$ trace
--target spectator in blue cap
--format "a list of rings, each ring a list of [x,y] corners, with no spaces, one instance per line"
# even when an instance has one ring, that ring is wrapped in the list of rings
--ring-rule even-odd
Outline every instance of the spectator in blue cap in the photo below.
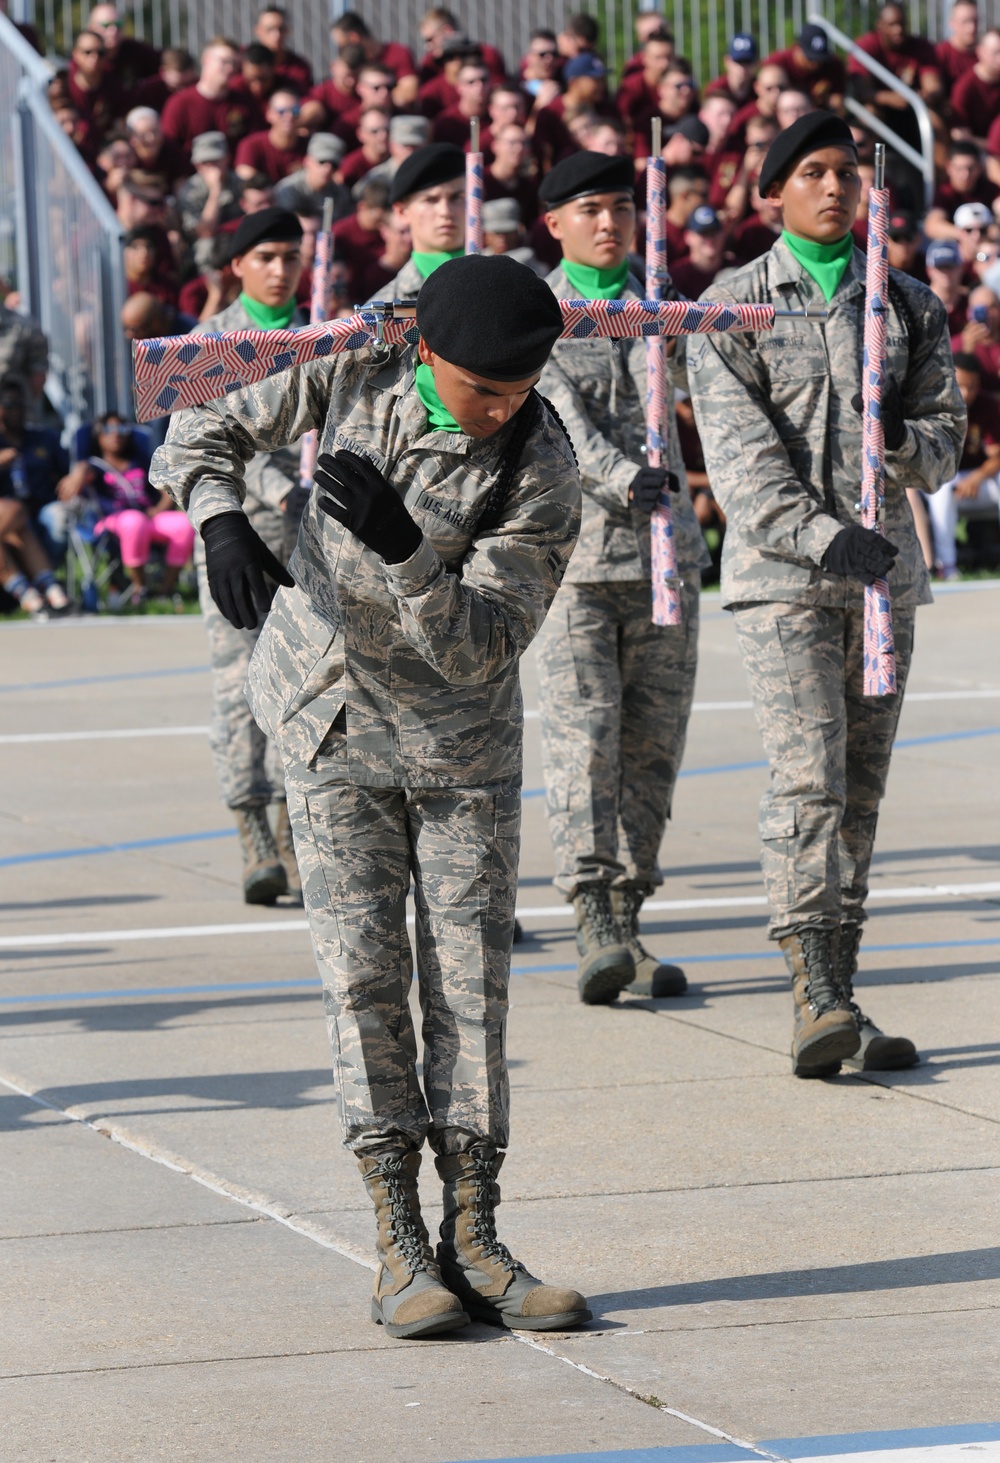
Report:
[[[930,289],[941,301],[948,313],[948,332],[953,336],[959,335],[966,324],[967,292],[963,282],[964,262],[957,241],[953,239],[939,239],[931,242],[926,250],[925,263]]]
[[[803,27],[795,43],[789,48],[772,53],[763,64],[777,66],[784,70],[791,88],[804,92],[816,107],[837,111],[841,109],[846,86],[846,68],[834,53],[825,30],[820,25],[810,23]]]
[[[741,32],[733,35],[724,57],[724,73],[709,83],[705,89],[704,96],[719,94],[729,97],[739,109],[751,102],[759,57],[757,42],[753,35]]]
[[[670,268],[674,283],[681,294],[696,301],[713,281],[726,263],[726,231],[723,222],[713,207],[704,203],[695,208],[684,231],[684,240],[688,256]]]

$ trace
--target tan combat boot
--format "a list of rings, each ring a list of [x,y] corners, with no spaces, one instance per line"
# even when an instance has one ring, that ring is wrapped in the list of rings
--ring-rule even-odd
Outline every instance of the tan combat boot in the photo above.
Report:
[[[576,942],[580,957],[578,987],[581,1000],[588,1004],[607,1004],[613,1002],[624,988],[635,978],[635,964],[616,927],[612,911],[610,885],[606,883],[586,883],[581,886],[573,900],[577,923]]]
[[[633,885],[612,889],[612,911],[621,936],[633,959],[636,972],[635,979],[624,988],[624,994],[657,998],[680,996],[686,992],[688,984],[684,972],[677,966],[658,961],[642,944],[639,938],[639,912],[646,896]]]
[[[497,1238],[495,1210],[501,1199],[496,1176],[505,1156],[484,1144],[462,1154],[436,1157],[436,1167],[444,1186],[444,1216],[440,1229],[438,1258],[446,1284],[458,1295],[472,1318],[513,1329],[538,1331],[565,1330],[592,1319],[584,1297],[574,1290],[547,1286],[529,1273]]]
[[[278,800],[277,805],[277,814],[274,835],[279,858],[285,870],[288,894],[296,904],[303,905],[302,885],[295,854],[290,820],[286,800]]]
[[[420,1213],[417,1180],[421,1155],[415,1152],[385,1154],[358,1160],[362,1176],[375,1208],[377,1223],[377,1252],[380,1263],[374,1282],[371,1316],[393,1339],[426,1336],[469,1325],[469,1318],[458,1299],[446,1288],[429,1243],[428,1234]]]
[[[794,1005],[792,1053],[794,1075],[802,1077],[825,1077],[835,1075],[844,1059],[853,1056],[860,1046],[858,1025],[836,982],[834,967],[836,932],[813,926],[806,926],[779,941],[791,976]]]
[[[243,882],[245,903],[271,905],[281,895],[287,892],[287,877],[268,821],[266,807],[249,807],[234,811],[240,839],[243,861]]]
[[[858,953],[862,936],[862,926],[857,923],[845,923],[840,926],[836,957],[836,979],[842,994],[854,1016],[860,1032],[860,1047],[855,1055],[846,1059],[846,1065],[855,1071],[880,1071],[904,1069],[916,1065],[920,1059],[914,1043],[906,1038],[885,1036],[862,1011],[854,1000],[853,983],[858,968]]]

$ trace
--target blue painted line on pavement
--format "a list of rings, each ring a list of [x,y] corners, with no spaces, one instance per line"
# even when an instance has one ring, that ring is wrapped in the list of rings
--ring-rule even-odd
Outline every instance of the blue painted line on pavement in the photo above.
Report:
[[[901,1451],[905,1449],[967,1446],[1000,1440],[1000,1423],[956,1425],[888,1431],[763,1440],[754,1445],[760,1449],[790,1459],[849,1456],[857,1453]],[[755,1456],[750,1450],[729,1443],[712,1443],[622,1450],[483,1460],[464,1460],[464,1463],[746,1463]]]
[[[94,676],[69,678],[46,681],[0,685],[0,693],[16,692],[39,691],[77,686],[205,673],[210,669],[207,664],[192,666],[106,674]]]
[[[319,977],[310,976],[280,981],[255,981],[140,988],[125,988],[67,992],[18,994],[0,997],[0,1006],[112,999],[126,1000],[153,997],[216,994],[261,990],[277,990],[320,986]],[[867,954],[996,947],[1000,945],[1000,938],[964,940],[866,944]],[[782,959],[777,949],[712,955],[677,955],[671,957],[680,965],[711,964]],[[530,966],[512,966],[511,976],[571,972],[577,969],[576,963],[548,963]]]
[[[236,829],[226,829],[169,836],[75,849],[52,850],[25,855],[17,855],[0,858],[0,868],[32,863],[146,849],[177,844],[236,836]],[[897,749],[938,743],[1000,735],[1000,726],[900,740],[896,744]],[[679,777],[686,778],[704,776],[767,768],[766,760],[751,761],[680,770]],[[522,789],[522,799],[544,798],[545,788]]]

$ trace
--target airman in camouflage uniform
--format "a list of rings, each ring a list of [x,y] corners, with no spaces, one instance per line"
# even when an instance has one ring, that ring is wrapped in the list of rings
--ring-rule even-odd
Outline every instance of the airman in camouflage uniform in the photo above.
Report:
[[[472,257],[447,264],[425,284],[418,306],[421,358],[451,426],[431,427],[412,348],[326,358],[177,417],[152,469],[205,534],[212,577],[212,522],[239,521],[246,466],[256,452],[274,452],[312,427],[321,435],[316,480],[289,569],[295,584],[278,592],[251,662],[248,693],[256,719],[280,747],[315,953],[322,974],[345,1143],[356,1154],[377,1213],[380,1264],[371,1314],[396,1336],[423,1335],[464,1325],[470,1313],[519,1329],[560,1329],[590,1317],[582,1296],[540,1284],[496,1237],[497,1175],[508,1138],[508,1088],[504,1035],[519,844],[522,720],[518,664],[554,597],[579,531],[580,488],[570,449],[557,422],[529,391],[562,324],[545,283],[512,261]],[[436,1261],[420,1216],[416,1177],[424,1138],[434,1150],[445,1193],[445,1217]],[[423,1090],[408,1000],[413,969],[405,912],[411,879],[415,890],[416,962],[423,1019]]]
[[[462,254],[465,240],[465,154],[453,144],[430,144],[416,149],[398,168],[390,184],[390,203],[399,220],[410,227],[412,256],[394,278],[373,295],[374,300],[415,300],[423,281],[446,260]]]
[[[292,843],[280,756],[275,745],[258,726],[248,707],[245,688],[249,664],[261,626],[243,630],[230,624],[212,599],[206,575],[204,544],[196,539],[195,561],[201,605],[211,656],[213,698],[210,739],[222,802],[234,812],[242,846],[245,902],[269,904],[286,892],[301,903],[301,886]],[[256,455],[248,465],[243,509],[255,530],[282,565],[286,565],[296,542],[302,506],[298,490],[300,451],[294,446]],[[260,328],[247,311],[246,296],[253,302],[254,283],[244,276],[244,293],[227,308],[199,325],[195,333]],[[278,244],[296,255],[288,286],[294,293],[300,271],[295,240],[257,237],[255,247]],[[262,226],[265,235],[293,232],[287,211],[274,209],[272,227]],[[272,832],[266,811],[272,803],[276,808],[276,826]],[[294,312],[290,324],[306,324],[300,312]]]
[[[559,341],[543,374],[541,387],[567,426],[579,464],[584,495],[580,542],[538,643],[543,761],[558,890],[573,903],[577,916],[581,998],[590,1004],[612,1001],[623,988],[634,994],[675,995],[687,988],[682,971],[658,962],[638,941],[638,913],[644,899],[663,881],[657,860],[683,751],[696,671],[701,568],[710,562],[692,507],[675,429],[669,431],[669,467],[679,489],[671,497],[678,565],[683,581],[683,625],[663,628],[651,622],[650,513],[666,472],[644,468],[646,373],[644,341]],[[604,290],[624,299],[643,297],[642,284],[626,270],[635,217],[629,160],[582,152],[553,168],[542,187],[553,228],[561,237],[565,262],[547,278],[557,298],[580,298],[598,274],[621,276]],[[637,501],[633,486],[643,472],[656,478],[646,505]],[[667,421],[673,420],[673,391],[668,386]]]
[[[865,301],[865,256],[847,243],[860,189],[853,141],[844,123],[816,112],[780,134],[770,183],[766,163],[760,187],[783,203],[786,233],[767,254],[710,288],[702,298],[829,311],[826,321],[777,321],[772,332],[691,337],[687,351],[689,378],[711,486],[728,520],[722,563],[722,603],[732,611],[772,776],[760,813],[761,862],[771,908],[770,935],[782,945],[792,978],[795,1009],[792,1068],[801,1076],[830,1075],[844,1059],[865,1070],[909,1065],[918,1059],[912,1041],[883,1036],[852,1000],[876,824],[911,658],[915,607],[930,600],[927,577],[905,491],[933,491],[953,475],[965,432],[965,411],[955,381],[944,308],[925,286],[891,269],[886,388],[881,408],[887,443],[884,524],[889,546],[858,524],[862,463],[861,372]],[[876,699],[863,696],[863,587],[887,568],[898,549],[890,576],[899,694]],[[843,272],[838,282],[822,272],[831,259]]]

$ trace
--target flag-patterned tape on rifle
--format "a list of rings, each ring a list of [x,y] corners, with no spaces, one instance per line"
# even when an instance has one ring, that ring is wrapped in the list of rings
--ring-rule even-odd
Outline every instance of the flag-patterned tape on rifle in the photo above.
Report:
[[[418,336],[413,316],[414,302],[391,302],[383,308],[367,307],[350,317],[291,330],[250,330],[148,339],[134,342],[133,352],[136,393],[136,420],[146,421],[218,398],[286,371],[339,353],[360,351],[383,342],[388,346],[416,344]],[[641,301],[561,300],[564,339],[665,337],[690,334],[770,330],[778,317],[806,318],[803,311],[776,311],[772,305]]]
[[[310,324],[322,323],[329,318],[332,300],[331,287],[333,252],[332,224],[333,220],[333,200],[327,199],[324,203],[321,228],[317,236],[313,268],[310,307]],[[300,484],[308,489],[312,485],[318,448],[318,435],[315,430],[311,430],[302,437],[300,460]]]
[[[484,159],[480,147],[480,121],[478,117],[471,119],[470,150],[466,157],[466,209],[465,254],[479,254],[483,252],[483,235],[482,212],[484,196]]]
[[[875,183],[869,194],[863,365],[863,469],[861,507],[863,525],[884,535],[881,513],[884,497],[885,451],[881,404],[886,364],[888,297],[888,240],[889,190],[884,187],[885,145],[877,144],[875,151]],[[866,696],[894,695],[897,689],[891,602],[887,581],[883,577],[864,589],[864,658],[863,691]]]
[[[669,489],[665,487],[651,516],[650,526],[651,540],[652,619],[658,626],[676,626],[682,623],[681,582],[679,578]],[[654,118],[651,154],[647,162],[646,265],[646,292],[650,299],[660,301],[669,283],[666,234],[666,169],[661,154],[661,119]],[[646,461],[652,467],[669,467],[668,443],[670,426],[667,420],[666,345],[662,336],[646,340],[647,385],[646,390]]]

